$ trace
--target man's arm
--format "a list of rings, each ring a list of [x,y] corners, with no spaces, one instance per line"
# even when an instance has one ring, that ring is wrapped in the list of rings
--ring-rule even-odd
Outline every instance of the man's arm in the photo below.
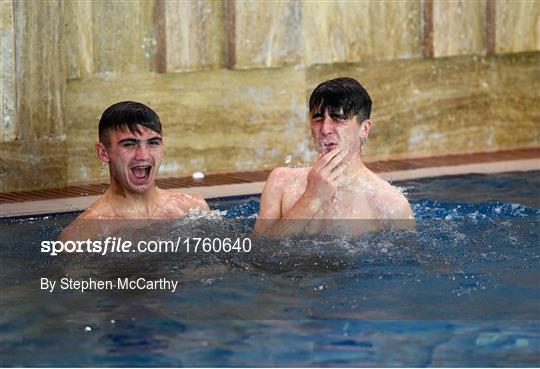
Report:
[[[285,184],[287,177],[286,173],[287,169],[285,168],[276,168],[270,173],[263,190],[260,201],[260,211],[255,226],[255,232],[272,235],[275,233],[270,231],[277,221],[282,218],[281,205]]]
[[[99,219],[99,214],[89,209],[87,209],[61,232],[58,239],[64,242],[69,240],[74,241],[80,241],[95,237],[102,232],[102,223],[104,220]]]
[[[205,197],[200,196],[190,195],[193,199],[193,205],[192,207],[198,208],[200,211],[205,212],[210,212],[210,209],[208,204],[204,198]]]
[[[189,194],[184,192],[163,190],[166,191],[168,197],[164,199],[169,199],[166,206],[168,210],[173,210],[172,212],[168,212],[165,218],[176,219],[180,217],[192,214],[194,212],[195,214],[204,213],[210,212],[210,209],[206,201],[203,196],[194,194]],[[183,214],[179,215],[179,210]]]
[[[392,198],[390,202],[391,208],[388,215],[388,219],[392,219],[394,227],[398,229],[415,229],[416,224],[413,212],[410,205],[408,201],[401,193],[396,193]]]
[[[260,202],[260,209],[259,216],[255,225],[255,232],[265,234],[272,236],[276,236],[300,233],[305,229],[311,218],[316,212],[320,205],[303,195],[299,199],[287,214],[282,214],[282,199],[286,186],[295,178],[291,178],[294,174],[287,168],[277,168],[270,174],[263,190]]]
[[[282,200],[285,186],[289,180],[286,168],[279,168],[273,171],[269,177],[261,198],[260,213],[255,228],[256,232],[271,235],[281,235],[299,233],[303,232],[323,204],[331,198],[337,188],[340,176],[346,167],[345,157],[345,153],[335,149],[321,157],[310,170],[308,174],[306,188],[303,194],[286,214],[282,214]]]

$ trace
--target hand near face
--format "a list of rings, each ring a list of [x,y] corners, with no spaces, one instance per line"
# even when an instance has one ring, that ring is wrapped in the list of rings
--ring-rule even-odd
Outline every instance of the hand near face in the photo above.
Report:
[[[346,159],[347,153],[340,148],[336,148],[331,151],[321,156],[314,165],[307,176],[307,183],[305,193],[307,196],[318,199],[322,202],[330,199],[344,179],[342,175],[347,166],[348,162]]]

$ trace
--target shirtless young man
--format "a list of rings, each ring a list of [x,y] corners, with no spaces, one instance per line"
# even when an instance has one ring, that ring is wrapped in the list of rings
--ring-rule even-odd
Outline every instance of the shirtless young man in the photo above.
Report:
[[[272,171],[266,183],[260,202],[260,213],[255,226],[256,232],[277,236],[298,233],[315,233],[339,230],[351,234],[358,234],[368,231],[384,229],[388,227],[407,228],[414,228],[414,217],[407,199],[394,187],[367,168],[360,157],[372,123],[370,117],[372,101],[367,92],[356,80],[349,78],[339,78],[321,83],[312,93],[309,103],[311,132],[318,154],[318,159],[312,166],[305,168],[278,168]]]
[[[110,184],[108,190],[101,196],[61,233],[60,240],[88,238],[96,235],[100,222],[84,222],[91,219],[107,220],[116,219],[138,219],[142,220],[155,219],[176,219],[189,214],[191,208],[207,212],[209,208],[205,199],[187,194],[159,189],[154,182],[162,160],[163,152],[162,126],[159,117],[153,110],[141,103],[127,101],[114,104],[105,110],[99,122],[99,141],[96,145],[97,155],[102,162],[107,163],[109,168]]]

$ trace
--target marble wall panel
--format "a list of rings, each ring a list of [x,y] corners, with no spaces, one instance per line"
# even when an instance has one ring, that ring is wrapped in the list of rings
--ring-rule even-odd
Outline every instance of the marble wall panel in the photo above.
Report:
[[[512,147],[526,140],[537,145],[540,143],[540,132],[539,128],[540,116],[540,52],[532,53],[508,54],[499,55],[491,59],[490,77],[492,89],[490,95],[492,102],[487,113],[493,125],[500,129],[494,129],[493,141],[502,146]]]
[[[165,14],[166,20],[165,24],[166,40],[166,71],[171,72],[208,69],[215,69],[225,66],[225,25],[224,2],[218,1],[210,1],[193,0],[189,1],[169,1],[165,3]]]
[[[305,60],[306,66],[321,63],[347,62],[416,57],[421,55],[422,51],[421,28],[421,1],[383,1],[379,2],[371,1],[306,1],[302,3],[305,50]]]
[[[1,20],[0,27],[0,44],[2,52],[0,56],[1,99],[0,102],[1,106],[0,111],[0,142],[11,141],[16,138],[16,84],[15,41],[13,11],[13,0],[2,0],[0,3]]]
[[[454,55],[483,54],[485,51],[485,1],[475,0],[471,1],[467,0],[448,1],[446,0],[433,0],[433,48],[435,57],[441,57]]]
[[[64,6],[65,34],[67,66],[67,79],[90,78],[94,72],[93,15],[93,2],[89,1],[65,1]]]
[[[233,1],[229,3],[228,17],[232,18],[229,24],[233,29],[228,31],[229,59],[229,65],[234,68],[242,69],[268,67],[277,67],[302,63],[303,51],[302,16],[302,3],[295,0],[276,1]]]
[[[235,71],[225,70],[171,74],[148,74],[132,75],[129,79],[105,76],[91,80],[69,81],[67,88],[66,116],[69,124],[68,141],[68,179],[70,183],[106,178],[106,173],[100,174],[99,163],[94,151],[94,145],[97,139],[97,124],[103,110],[117,101],[130,100],[140,101],[150,106],[159,114],[164,126],[165,158],[160,172],[162,176],[189,174],[195,171],[234,171],[276,166],[282,164],[286,155],[292,155],[295,161],[304,160],[309,142],[307,134],[306,105],[304,90],[304,71],[293,68],[275,68],[251,71]]]
[[[537,123],[540,118],[540,99],[538,87],[540,83],[540,53],[487,57],[469,56],[438,59],[393,61],[378,63],[332,65],[312,67],[307,72],[307,97],[319,82],[340,76],[351,76],[362,83],[373,99],[372,119],[374,123],[366,148],[365,156],[368,161],[403,156],[407,157],[440,155],[494,150],[535,145],[540,144],[538,134],[530,134],[537,131]]]
[[[64,133],[64,103],[65,81],[65,61],[62,18],[63,10],[63,2],[59,0],[51,0],[44,2],[30,2],[18,1],[14,2],[16,71],[17,91],[17,116],[16,139],[22,141],[55,137],[61,137]]]
[[[67,172],[67,154],[66,143],[63,138],[50,138],[28,141],[0,142],[0,156],[2,159],[2,165],[0,165],[0,192],[6,192],[61,187],[66,186]]]
[[[123,0],[119,1],[92,1],[93,13],[93,28],[92,32],[94,73],[125,73],[146,72],[155,71],[156,36],[154,26],[154,13],[155,5],[154,1],[128,1]]]
[[[314,158],[307,121],[307,99],[313,88],[323,80],[344,75],[355,77],[364,84],[374,99],[373,119],[375,123],[365,150],[367,160],[473,152],[539,145],[540,97],[540,53],[527,50],[540,50],[539,2],[497,0],[495,8],[495,51],[504,54],[485,56],[486,1],[433,1],[434,55],[445,58],[421,59],[421,1],[258,2],[252,1],[207,2],[203,1],[19,1],[1,0],[2,117],[0,183],[2,192],[60,186],[83,181],[105,180],[94,151],[98,121],[103,110],[116,101],[131,99],[151,105],[160,115],[164,124],[166,151],[161,176],[188,174],[199,169],[206,172],[248,170],[282,165],[286,156],[291,155],[293,164]],[[165,38],[165,71],[172,72],[200,69],[213,69],[200,72],[156,74],[158,37]],[[157,30],[156,9],[164,9],[165,28]],[[224,46],[227,40],[229,49],[227,63]],[[234,70],[217,69],[226,64]]]
[[[496,23],[495,48],[497,53],[518,52],[540,50],[540,2],[536,1],[524,0],[523,1],[497,0],[495,13],[496,19]]]

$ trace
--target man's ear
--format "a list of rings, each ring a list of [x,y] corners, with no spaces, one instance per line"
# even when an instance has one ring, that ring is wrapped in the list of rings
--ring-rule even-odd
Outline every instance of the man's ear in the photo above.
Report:
[[[104,144],[100,142],[99,141],[96,145],[96,151],[99,159],[104,162],[109,162],[110,160],[108,153]]]
[[[360,134],[361,138],[367,139],[369,132],[370,129],[372,125],[372,121],[369,119],[367,119],[361,123],[360,128]]]

